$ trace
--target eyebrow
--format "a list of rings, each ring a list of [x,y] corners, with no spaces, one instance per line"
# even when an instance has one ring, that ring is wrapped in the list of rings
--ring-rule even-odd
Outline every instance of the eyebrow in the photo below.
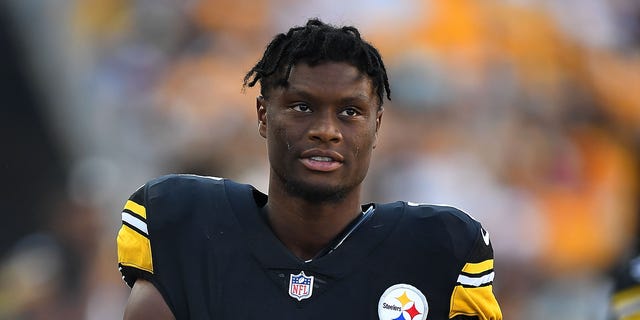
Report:
[[[301,96],[302,98],[307,99],[313,99],[314,97],[313,95],[306,91],[301,89],[296,88],[290,85],[289,86],[284,88],[284,92],[288,94]]]
[[[359,92],[354,95],[344,97],[339,100],[340,103],[367,102],[372,98],[372,97],[363,93]],[[297,95],[307,100],[313,100],[317,98],[312,94],[305,90],[293,87],[294,86],[290,86],[284,90],[289,94]]]

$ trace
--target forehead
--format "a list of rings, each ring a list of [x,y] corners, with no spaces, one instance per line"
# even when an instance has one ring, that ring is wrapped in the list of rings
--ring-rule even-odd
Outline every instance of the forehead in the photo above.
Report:
[[[291,72],[287,81],[287,85],[281,88],[286,93],[304,92],[326,96],[335,95],[340,95],[353,96],[358,98],[367,100],[377,98],[373,89],[373,85],[371,79],[358,70],[356,67],[350,64],[341,62],[327,62],[312,66],[305,63],[298,63],[292,67]]]

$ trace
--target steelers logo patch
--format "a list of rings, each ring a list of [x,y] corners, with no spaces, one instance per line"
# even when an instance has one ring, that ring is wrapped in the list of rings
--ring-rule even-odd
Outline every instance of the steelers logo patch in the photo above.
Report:
[[[378,306],[379,320],[424,320],[427,318],[428,310],[428,304],[426,298],[419,289],[407,284],[397,284],[390,287],[384,292],[380,298]]]

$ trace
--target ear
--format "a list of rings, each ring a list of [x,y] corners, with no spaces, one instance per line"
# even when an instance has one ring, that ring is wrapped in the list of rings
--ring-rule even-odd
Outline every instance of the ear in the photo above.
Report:
[[[266,124],[267,126],[266,116],[267,108],[266,110],[265,98],[261,96],[256,97],[256,109],[258,121],[258,130],[260,135],[264,138],[266,138]]]
[[[381,125],[382,121],[382,117],[384,112],[384,108],[382,107],[381,106],[377,112],[376,119],[376,124],[374,140],[373,147],[375,150],[377,143],[379,129]]]

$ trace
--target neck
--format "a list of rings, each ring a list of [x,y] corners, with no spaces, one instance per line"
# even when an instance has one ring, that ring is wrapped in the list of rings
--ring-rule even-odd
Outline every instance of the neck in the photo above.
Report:
[[[302,260],[307,260],[313,258],[341,233],[349,223],[355,219],[361,212],[359,188],[334,201],[328,202],[312,202],[280,192],[276,189],[270,188],[268,201],[265,208],[270,224],[275,234],[289,250]]]

